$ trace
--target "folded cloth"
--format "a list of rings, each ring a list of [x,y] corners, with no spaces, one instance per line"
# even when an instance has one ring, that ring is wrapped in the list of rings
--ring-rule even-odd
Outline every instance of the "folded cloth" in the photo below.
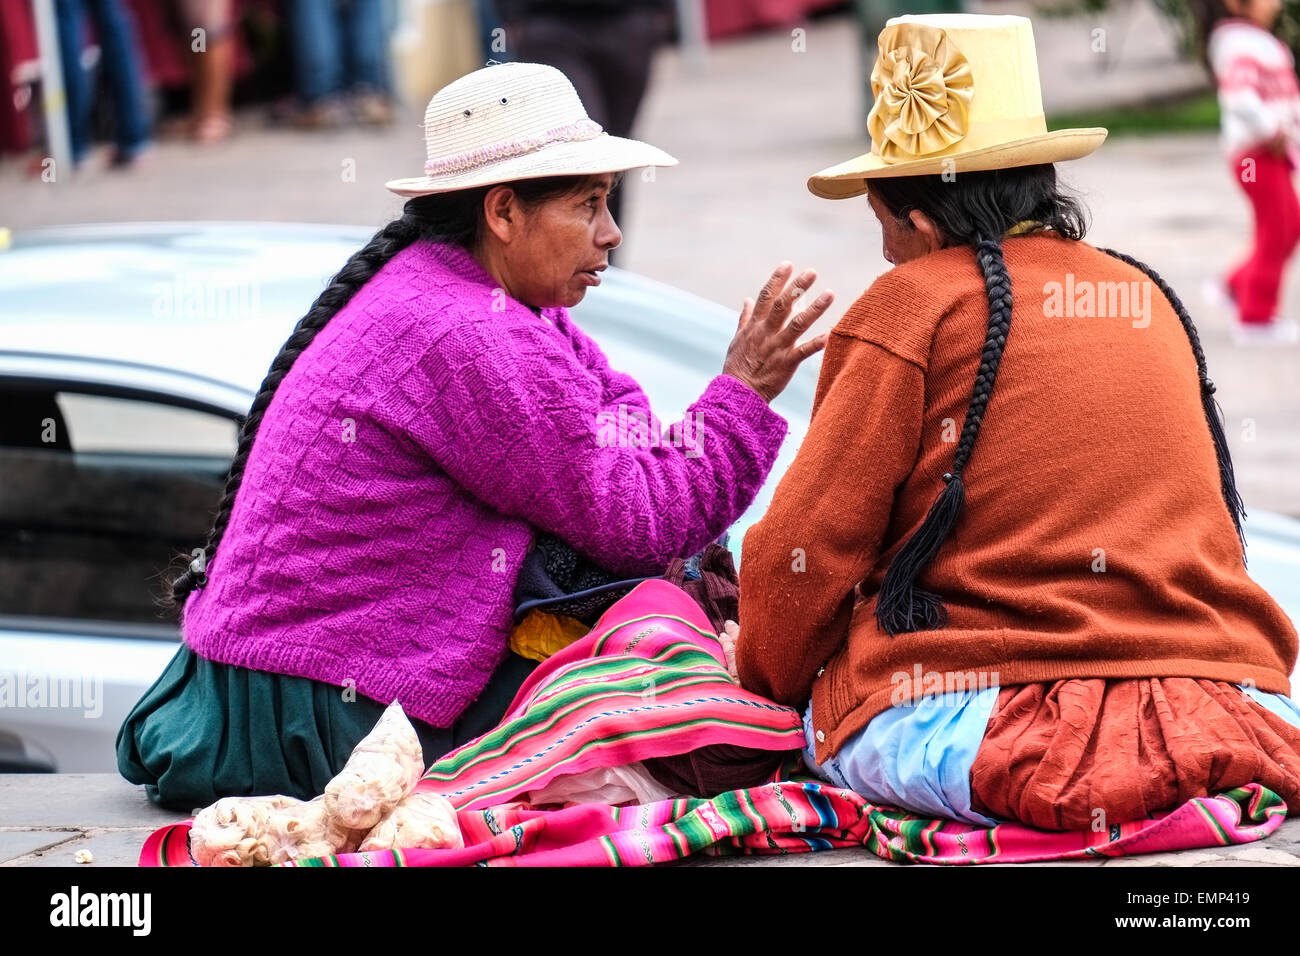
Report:
[[[1156,678],[1123,680],[1077,679],[1002,688],[970,771],[972,807],[978,812],[1048,830],[1080,830],[1114,821],[1143,819],[1201,797],[1257,782],[1279,796],[1293,812],[1300,812],[1300,729],[1230,683],[1188,678]]]
[[[703,610],[715,632],[721,632],[726,619],[739,622],[739,581],[732,554],[725,544],[711,542],[700,554],[691,559],[676,558],[670,563],[663,577],[691,595]]]
[[[591,628],[579,621],[566,615],[551,613],[536,608],[527,612],[526,616],[513,627],[509,644],[510,650],[515,654],[533,661],[541,662],[587,634]]]
[[[545,532],[538,532],[535,537],[517,577],[513,597],[515,603],[514,622],[518,625],[531,612],[544,610],[549,613],[569,617],[590,626],[613,603],[631,591],[645,577],[629,578],[606,570],[579,553],[561,537]]]
[[[589,634],[547,659],[523,682],[501,725],[477,740],[445,756],[430,767],[424,779],[435,782],[457,808],[491,807],[545,786],[552,778],[643,760],[648,770],[657,758],[672,757],[715,746],[733,747],[731,769],[746,760],[763,768],[769,779],[783,756],[795,754],[803,743],[801,715],[740,687],[727,672],[721,645],[698,605],[681,589],[658,578],[643,582],[604,613]]]
[[[645,770],[641,762],[623,765],[599,768],[581,773],[557,777],[542,789],[528,793],[522,801],[532,808],[559,807],[575,804],[592,803],[614,806],[652,803],[682,795],[658,784]]]

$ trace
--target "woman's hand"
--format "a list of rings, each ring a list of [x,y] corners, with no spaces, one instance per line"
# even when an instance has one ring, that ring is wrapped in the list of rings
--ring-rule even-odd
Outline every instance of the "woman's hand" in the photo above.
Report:
[[[724,631],[718,634],[718,638],[723,648],[727,670],[730,676],[739,684],[739,679],[736,661],[736,646],[739,634],[739,627],[737,622],[726,620],[724,624]]]
[[[833,293],[825,291],[808,307],[786,322],[794,303],[816,280],[816,272],[809,268],[787,285],[794,267],[789,262],[779,265],[755,299],[746,299],[740,317],[737,332],[729,347],[722,371],[747,384],[769,403],[784,390],[801,362],[824,348],[827,340],[826,332],[799,345],[796,340],[827,310],[833,300]]]

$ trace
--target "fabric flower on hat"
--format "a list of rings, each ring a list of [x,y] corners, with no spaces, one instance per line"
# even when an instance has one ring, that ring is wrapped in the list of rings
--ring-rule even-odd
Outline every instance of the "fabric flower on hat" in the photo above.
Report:
[[[904,23],[887,28],[880,36],[880,52],[870,79],[876,100],[867,120],[875,150],[886,163],[899,162],[938,152],[963,139],[967,133],[969,108],[974,94],[972,73],[968,60],[940,28]]]

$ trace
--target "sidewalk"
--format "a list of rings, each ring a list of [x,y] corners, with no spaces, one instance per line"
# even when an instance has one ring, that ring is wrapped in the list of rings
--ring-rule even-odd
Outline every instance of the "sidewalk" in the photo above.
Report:
[[[165,811],[148,802],[143,787],[132,786],[115,774],[63,774],[59,775],[0,775],[0,807],[4,807],[4,818],[0,825],[0,866],[76,867],[75,854],[83,849],[91,853],[94,861],[82,865],[90,867],[136,866],[141,848],[148,835],[161,826],[185,819],[185,815]],[[1076,861],[1058,864],[1001,864],[1005,866],[1056,865],[1077,867],[1244,866],[1300,866],[1300,819],[1289,819],[1267,840],[1243,845],[1105,860]],[[694,858],[677,865],[722,866],[898,866],[863,848],[775,857]]]

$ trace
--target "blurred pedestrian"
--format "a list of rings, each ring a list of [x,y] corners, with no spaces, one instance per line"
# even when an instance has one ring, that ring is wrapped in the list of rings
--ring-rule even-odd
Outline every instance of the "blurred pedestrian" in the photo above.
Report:
[[[672,0],[493,0],[497,12],[506,27],[508,53],[516,60],[546,64],[562,70],[573,83],[592,118],[613,136],[630,137],[648,83],[654,49],[671,33]],[[617,222],[621,217],[621,190],[609,198],[610,210]]]
[[[135,166],[151,145],[152,126],[134,18],[123,0],[57,0],[55,5],[62,72],[66,95],[72,162],[75,169],[83,162],[92,142],[92,110],[95,92],[82,62],[87,14],[92,21],[100,51],[98,67],[112,109],[114,148],[110,165],[123,168]]]
[[[232,130],[230,103],[235,53],[233,0],[182,0],[180,10],[193,64],[193,94],[191,124],[191,135],[198,143],[212,143],[225,139]]]
[[[1238,311],[1233,338],[1240,344],[1294,343],[1300,336],[1300,327],[1294,318],[1277,316],[1284,270],[1300,239],[1300,204],[1291,178],[1300,158],[1300,94],[1292,51],[1271,32],[1281,10],[1281,0],[1202,0],[1198,3],[1206,58],[1218,87],[1223,139],[1233,174],[1245,193],[1254,214],[1254,240],[1249,254],[1226,278],[1226,292]]]
[[[381,0],[290,0],[288,22],[294,65],[296,89],[302,108],[294,122],[299,128],[316,129],[337,127],[350,118],[366,124],[387,125],[393,121],[387,35]]]

